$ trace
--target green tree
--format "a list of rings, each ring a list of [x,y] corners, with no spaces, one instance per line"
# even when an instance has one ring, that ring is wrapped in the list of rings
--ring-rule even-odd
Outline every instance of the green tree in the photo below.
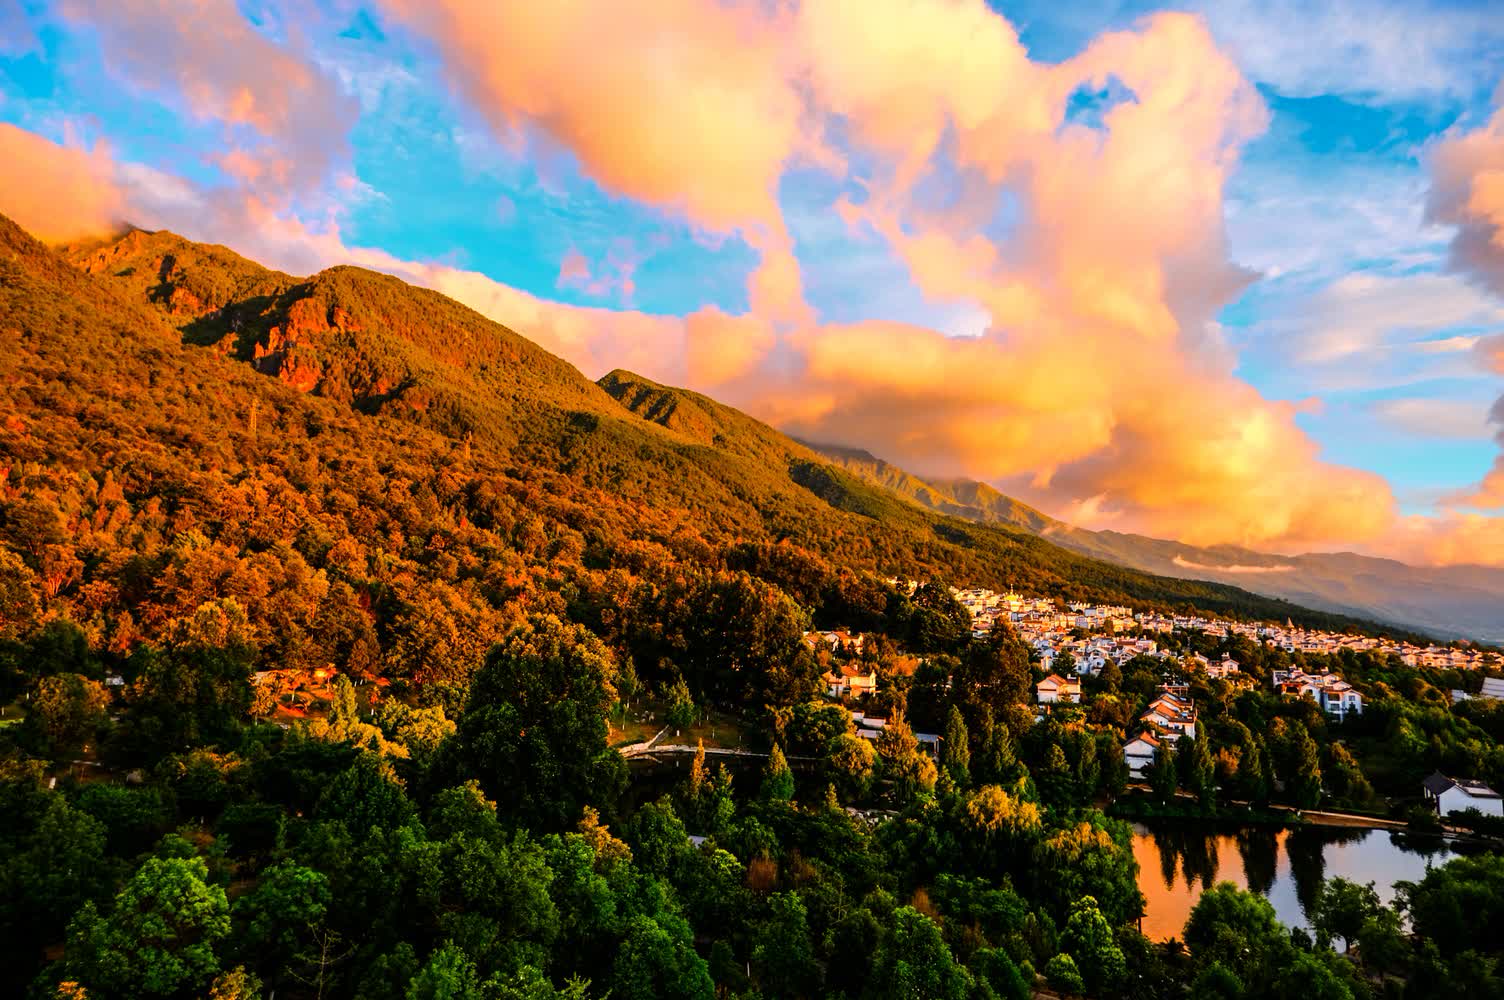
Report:
[[[1127,977],[1126,959],[1114,936],[1112,928],[1098,907],[1096,899],[1090,896],[1083,896],[1073,904],[1061,936],[1061,949],[1072,957],[1089,990],[1094,994],[1115,993]]]
[[[405,1000],[488,1000],[487,993],[483,988],[475,963],[463,950],[450,942],[435,950],[423,967],[410,981],[405,994]]]
[[[867,996],[873,1000],[896,1000],[900,998],[923,997],[933,1000],[962,1000],[969,996],[974,985],[971,973],[956,961],[935,923],[912,907],[904,906],[893,912],[891,929],[878,947]]]
[[[769,760],[761,786],[761,796],[767,801],[786,802],[792,800],[795,790],[794,777],[781,748],[775,743],[771,749]]]
[[[938,776],[933,761],[920,750],[918,742],[901,713],[895,711],[878,737],[876,749],[882,764],[884,776],[893,782],[900,801],[906,801],[919,792],[933,789]]]
[[[636,915],[626,922],[624,937],[614,962],[610,995],[613,1000],[710,1000],[714,995],[714,987],[705,961],[695,952],[689,927],[678,917],[665,915],[656,920],[646,915]]]
[[[329,880],[324,874],[292,861],[284,861],[264,871],[255,889],[236,900],[231,912],[239,931],[234,943],[245,961],[264,968],[285,969],[297,955],[309,945],[313,933],[323,925],[331,899]]]
[[[942,765],[957,787],[966,787],[970,782],[970,755],[969,738],[964,719],[958,707],[952,704],[948,714],[942,744]]]
[[[678,731],[688,728],[693,724],[696,714],[696,708],[690,689],[681,676],[668,690],[665,720],[668,726]]]
[[[1154,793],[1162,803],[1168,803],[1174,800],[1178,785],[1175,742],[1170,738],[1165,736],[1161,741],[1154,759],[1146,770],[1146,777]]]
[[[221,969],[216,947],[231,933],[230,909],[223,888],[207,883],[208,867],[200,858],[148,858],[117,896],[109,913],[101,916],[92,904],[86,904],[70,927],[65,969],[69,977],[105,995],[171,996],[190,990],[205,990]]]
[[[1176,746],[1178,767],[1182,785],[1194,794],[1204,809],[1214,805],[1216,796],[1215,765],[1211,752],[1209,736],[1204,733],[1200,738],[1183,737]]]
[[[831,776],[843,794],[850,800],[861,801],[870,792],[875,773],[877,754],[872,742],[850,733],[844,733],[832,739],[826,750],[826,760]]]
[[[769,917],[757,929],[753,942],[752,965],[759,987],[766,995],[778,997],[797,997],[814,995],[819,983],[819,968],[815,960],[805,906],[796,892],[774,893],[769,899]]]
[[[508,808],[521,821],[537,829],[563,830],[573,823],[587,802],[610,806],[625,779],[624,762],[607,745],[606,711],[611,701],[612,660],[605,647],[582,627],[566,625],[552,616],[534,616],[515,630],[488,655],[471,688],[469,702],[452,743],[450,766],[455,776],[476,777],[489,797]]]
[[[1069,954],[1063,952],[1057,954],[1050,959],[1045,968],[1045,977],[1050,986],[1055,990],[1068,995],[1078,995],[1084,993],[1086,988],[1084,980],[1075,961]]]
[[[1290,764],[1287,780],[1287,792],[1294,803],[1303,808],[1312,808],[1319,804],[1322,788],[1322,774],[1319,764],[1319,748],[1303,725],[1298,723],[1291,723],[1291,732],[1287,751]]]

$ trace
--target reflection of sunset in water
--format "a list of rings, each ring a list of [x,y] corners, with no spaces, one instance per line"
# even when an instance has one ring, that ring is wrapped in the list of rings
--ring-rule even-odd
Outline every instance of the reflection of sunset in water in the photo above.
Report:
[[[1202,891],[1222,880],[1267,895],[1285,926],[1309,926],[1305,914],[1323,878],[1339,876],[1361,883],[1374,882],[1382,900],[1392,900],[1395,882],[1421,879],[1429,864],[1440,864],[1454,854],[1441,839],[1417,840],[1379,830],[1347,830],[1320,826],[1290,831],[1259,827],[1213,833],[1198,825],[1164,822],[1152,826],[1135,825],[1133,850],[1140,869],[1139,886],[1147,902],[1141,929],[1153,940],[1180,937],[1188,914]]]

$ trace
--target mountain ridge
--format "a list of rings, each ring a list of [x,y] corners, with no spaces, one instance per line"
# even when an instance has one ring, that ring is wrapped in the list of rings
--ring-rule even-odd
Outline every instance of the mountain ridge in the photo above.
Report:
[[[166,233],[127,233],[114,243],[63,249],[67,262],[5,221],[3,246],[10,247],[8,322],[20,331],[17,389],[6,405],[21,414],[37,410],[36,382],[69,381],[99,408],[128,387],[134,400],[114,415],[120,441],[149,436],[149,449],[172,473],[104,463],[105,449],[81,444],[96,432],[71,422],[78,406],[39,411],[51,437],[14,446],[49,463],[42,478],[61,497],[67,475],[116,476],[139,517],[173,476],[218,477],[228,467],[334,489],[332,454],[344,463],[387,459],[370,451],[384,448],[414,467],[441,462],[494,468],[499,489],[537,498],[508,518],[545,519],[527,551],[568,551],[589,564],[577,574],[640,566],[643,559],[747,565],[747,546],[798,546],[829,575],[924,576],[999,588],[1020,584],[1061,599],[1117,603],[1394,632],[1374,622],[1316,612],[1227,585],[1156,576],[1081,556],[1015,526],[979,524],[940,515],[849,472],[752,417],[705,397],[617,371],[598,385],[524,336],[429,290],[360,268],[338,267],[303,278],[272,271],[235,254]],[[467,482],[437,468],[424,473],[455,507],[459,538],[497,520]],[[274,422],[304,465],[263,472],[269,428]],[[99,601],[130,590],[122,581],[90,582],[87,568],[81,578]],[[311,567],[321,570],[332,549],[311,540],[329,529],[308,527]],[[57,515],[70,525],[105,516],[86,505]],[[201,487],[184,482],[164,499],[169,511]],[[162,411],[150,424],[128,425],[142,408]],[[428,588],[426,554],[409,577]],[[348,519],[348,500],[340,500],[323,518]],[[57,318],[92,302],[98,315]],[[559,574],[540,562],[538,577]]]

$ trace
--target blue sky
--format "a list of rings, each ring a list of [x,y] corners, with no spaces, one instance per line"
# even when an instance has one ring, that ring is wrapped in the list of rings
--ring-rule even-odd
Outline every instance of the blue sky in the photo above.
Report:
[[[547,303],[676,319],[710,308],[732,317],[754,311],[748,279],[771,250],[745,226],[721,226],[617,182],[543,115],[486,105],[449,37],[402,2],[366,5],[338,0],[316,7],[223,1],[220,17],[328,81],[330,114],[281,133],[173,80],[207,79],[224,94],[261,85],[255,78],[219,80],[202,64],[203,34],[143,58],[184,61],[154,77],[116,44],[122,23],[145,24],[170,12],[150,0],[68,7],[27,0],[0,16],[0,120],[73,148],[107,147],[114,162],[161,201],[170,177],[196,200],[253,194],[287,218],[337,234],[340,245],[481,275]],[[1484,127],[1496,110],[1504,66],[1504,18],[1486,4],[1338,3],[1311,14],[1304,4],[1229,1],[1174,8],[1194,12],[1261,101],[1267,122],[1236,140],[1236,163],[1221,180],[1228,263],[1251,272],[1241,291],[1220,302],[1200,343],[1268,401],[1289,401],[1324,462],[1376,473],[1389,483],[1402,513],[1423,514],[1483,477],[1499,451],[1486,417],[1500,380],[1459,346],[1504,331],[1501,300],[1448,263],[1453,230],[1427,221],[1428,152],[1438,141]],[[850,121],[832,114],[823,139],[846,164],[841,171],[803,155],[780,171],[776,184],[777,221],[799,266],[802,300],[816,323],[837,326],[889,320],[959,337],[1003,336],[994,310],[973,293],[924,276],[891,231],[879,235],[875,195],[894,165],[846,134]],[[1138,31],[1159,4],[993,3],[1040,67],[1079,57],[1110,31]],[[976,174],[937,166],[893,224],[915,239],[941,205],[967,204]],[[271,189],[233,174],[223,158],[227,149],[320,164],[315,177]],[[1114,77],[1078,88],[1061,124],[1104,130],[1103,114],[1136,96]],[[1007,257],[1032,209],[1008,193],[1008,180],[976,230]],[[771,418],[793,411],[764,382],[746,405]],[[1089,485],[1056,496],[1040,486],[1037,501],[1086,502]],[[1030,478],[1001,464],[993,481],[1018,486]],[[934,468],[987,474],[960,455]],[[849,203],[871,210],[855,225],[840,212]],[[227,238],[206,223],[201,238]]]

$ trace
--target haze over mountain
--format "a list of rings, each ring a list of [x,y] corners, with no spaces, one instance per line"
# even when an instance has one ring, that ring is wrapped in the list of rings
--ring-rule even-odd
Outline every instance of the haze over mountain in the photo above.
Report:
[[[1277,555],[1234,546],[1199,547],[1127,532],[1084,530],[1044,514],[973,479],[925,480],[859,449],[830,444],[810,444],[818,453],[865,479],[898,492],[925,507],[954,517],[1021,528],[1081,554],[1161,575],[1222,582],[1259,593],[1342,614],[1393,622],[1441,636],[1470,638],[1493,643],[1504,642],[1504,570],[1482,566],[1423,567],[1348,552]]]

